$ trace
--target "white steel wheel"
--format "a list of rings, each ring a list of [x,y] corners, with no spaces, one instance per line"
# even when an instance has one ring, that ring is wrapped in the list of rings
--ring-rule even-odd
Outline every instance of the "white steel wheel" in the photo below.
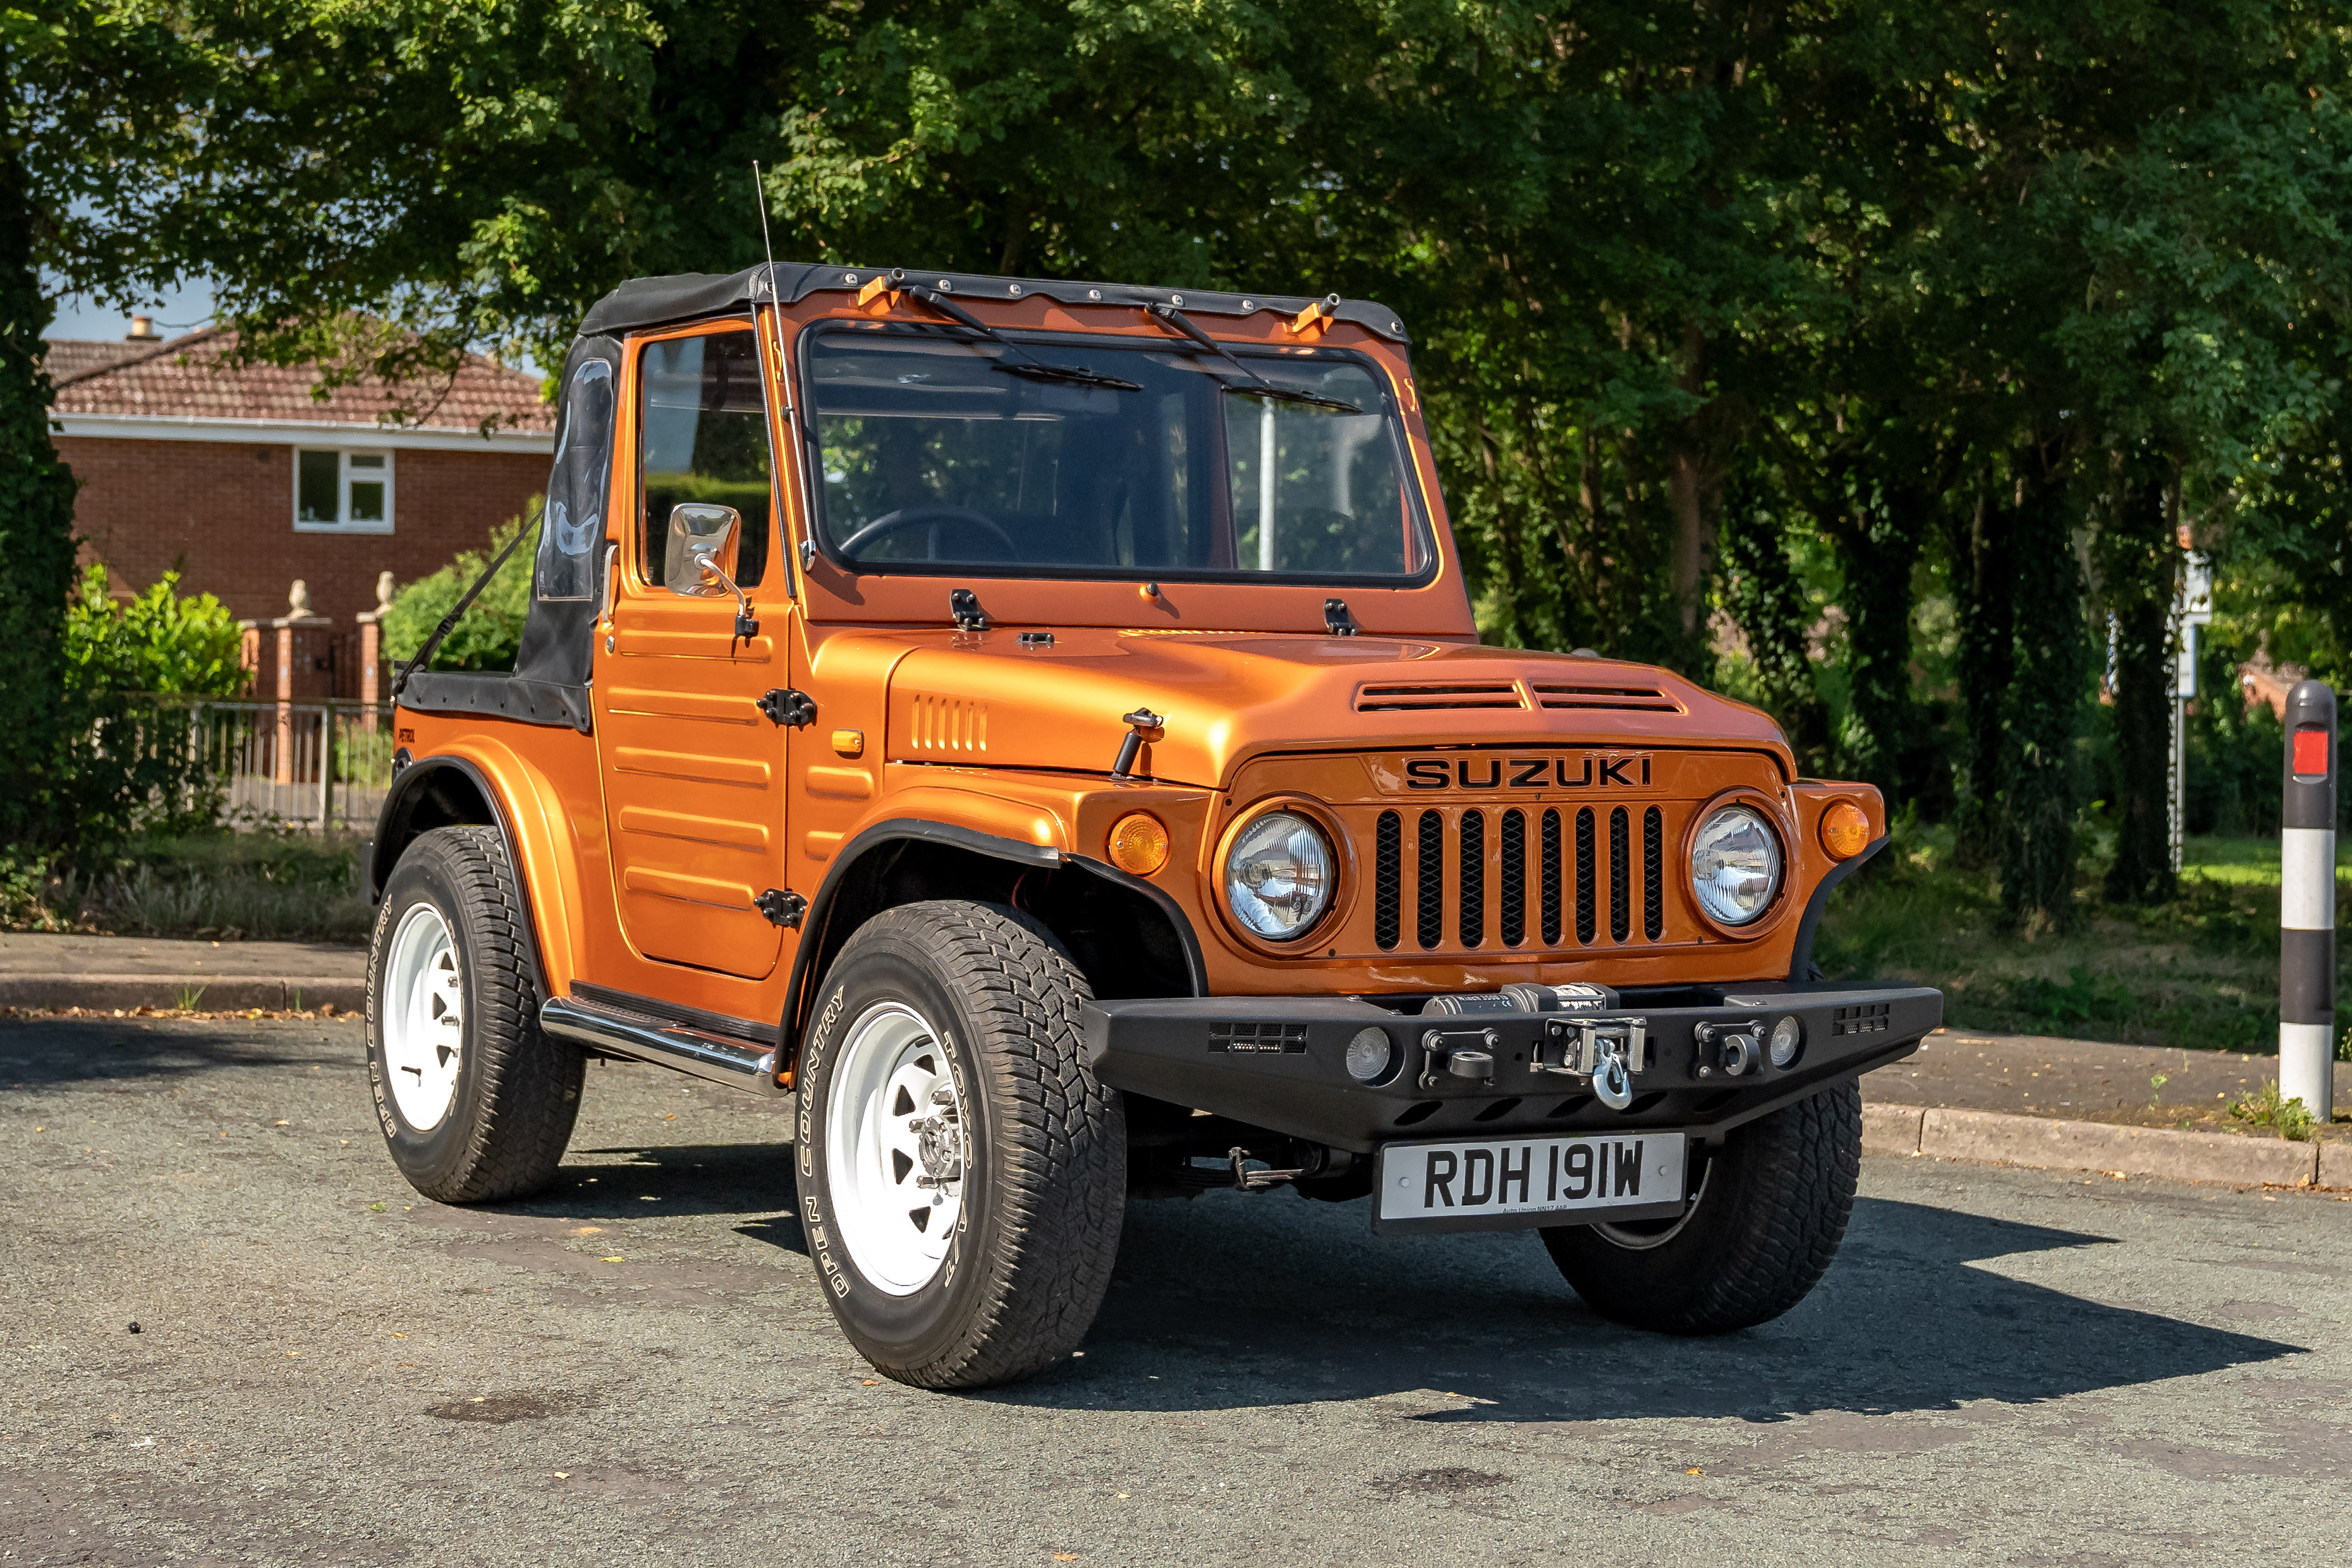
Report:
[[[869,1008],[849,1028],[837,1063],[826,1108],[826,1155],[836,1227],[858,1269],[877,1290],[893,1296],[911,1295],[933,1280],[952,1243],[962,1212],[969,1145],[963,1107],[931,1025],[899,1001],[885,1001]]]
[[[464,1021],[464,992],[454,937],[443,915],[430,904],[418,903],[403,915],[386,955],[382,1007],[383,1050],[392,1094],[401,1117],[416,1132],[428,1132],[438,1126],[450,1112],[461,1067]]]

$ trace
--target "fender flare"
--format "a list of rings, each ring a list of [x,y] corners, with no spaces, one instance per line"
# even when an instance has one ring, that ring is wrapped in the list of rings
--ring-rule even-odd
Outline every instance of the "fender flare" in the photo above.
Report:
[[[1828,898],[1839,883],[1885,847],[1890,838],[1884,833],[1865,846],[1858,854],[1831,869],[1815,887],[1807,903],[1792,947],[1788,978],[1790,983],[1806,983],[1811,979],[1813,943]]]
[[[874,822],[839,847],[806,912],[794,954],[782,1013],[782,1041],[787,1053],[796,1051],[804,999],[817,977],[812,972],[843,878],[869,851],[890,841],[921,841],[942,844],[1026,867],[1044,870],[1082,869],[1148,899],[1168,918],[1180,941],[1193,995],[1206,995],[1205,961],[1190,919],[1169,894],[1146,881],[1094,860],[1055,848],[919,818],[894,818]]]
[[[487,824],[497,831],[518,883],[522,911],[524,955],[534,987],[542,999],[549,996],[535,912],[532,906],[516,834],[506,802],[478,765],[465,758],[436,756],[415,760],[398,768],[379,813],[375,835],[369,844],[365,872],[370,904],[380,904],[398,855],[387,856],[387,847],[414,810],[421,784],[436,775],[450,771],[459,775],[488,807],[491,821]],[[401,837],[403,847],[418,835],[409,831]]]

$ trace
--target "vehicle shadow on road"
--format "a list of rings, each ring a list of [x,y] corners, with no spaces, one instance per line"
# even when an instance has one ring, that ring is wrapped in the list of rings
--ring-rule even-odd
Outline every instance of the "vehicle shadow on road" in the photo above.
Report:
[[[1845,1246],[1827,1278],[1800,1307],[1769,1325],[1717,1339],[1679,1339],[1626,1330],[1601,1318],[1575,1298],[1532,1233],[1381,1239],[1368,1234],[1364,1207],[1217,1194],[1189,1203],[1130,1203],[1118,1273],[1083,1357],[1042,1381],[982,1396],[1021,1406],[1181,1411],[1416,1395],[1412,1418],[1439,1422],[1537,1422],[1686,1416],[1773,1420],[1824,1410],[1873,1414],[1952,1408],[1969,1400],[2033,1401],[2193,1375],[2300,1353],[2301,1347],[2084,1299],[1971,1264],[2017,1254],[2109,1245],[2108,1239],[1885,1199],[1859,1199]]]
[[[796,1188],[790,1145],[748,1143],[586,1148],[571,1150],[553,1184],[526,1200],[473,1206],[478,1212],[506,1213],[564,1219],[641,1219],[657,1216],[753,1215],[777,1210],[775,1218],[751,1221],[737,1228],[743,1234],[804,1253],[794,1215]]]
[[[44,1017],[0,1019],[0,1089],[52,1088],[98,1082],[176,1081],[237,1069],[362,1069],[363,1047],[357,1027],[341,1020],[263,1020],[241,1035],[226,1034],[219,1023],[158,1016],[150,1018]]]

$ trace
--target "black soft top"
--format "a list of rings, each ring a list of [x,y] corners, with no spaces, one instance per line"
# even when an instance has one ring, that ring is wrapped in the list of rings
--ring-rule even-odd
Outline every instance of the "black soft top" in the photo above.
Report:
[[[606,336],[742,309],[772,298],[791,305],[824,290],[853,294],[884,273],[875,268],[812,264],[780,263],[755,267],[732,275],[687,274],[629,280],[596,302],[580,328],[582,338]],[[1243,317],[1264,311],[1293,317],[1316,301],[1305,297],[1237,294],[1049,279],[1013,278],[904,269],[903,280],[927,285],[956,297],[998,300],[1040,294],[1065,305],[1170,303],[1192,314]],[[1333,315],[1401,343],[1410,340],[1396,312],[1373,301],[1338,299]]]

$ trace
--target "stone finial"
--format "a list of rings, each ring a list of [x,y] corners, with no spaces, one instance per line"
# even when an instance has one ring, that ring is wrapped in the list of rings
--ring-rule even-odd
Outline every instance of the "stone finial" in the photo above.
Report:
[[[395,583],[394,573],[388,570],[380,572],[375,586],[378,612],[390,609],[394,598]]]
[[[292,581],[289,596],[289,615],[293,617],[307,617],[312,614],[310,596],[305,580],[297,579]]]

